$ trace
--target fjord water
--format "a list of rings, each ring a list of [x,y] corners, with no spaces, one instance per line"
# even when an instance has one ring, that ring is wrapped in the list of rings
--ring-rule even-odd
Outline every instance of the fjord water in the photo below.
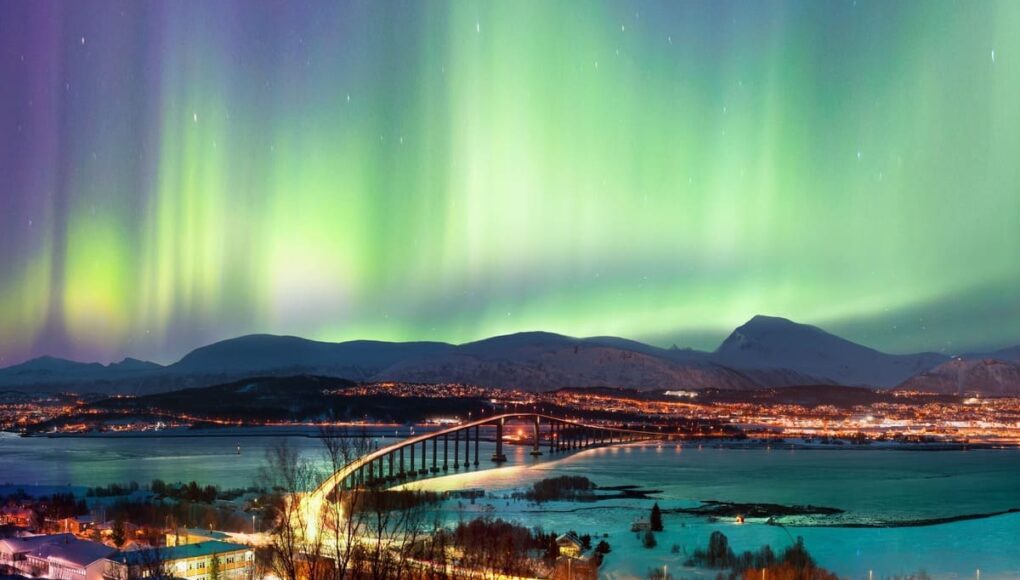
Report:
[[[683,553],[705,544],[712,529],[724,530],[736,550],[754,549],[768,543],[781,550],[793,536],[803,536],[819,563],[846,577],[865,578],[871,569],[878,578],[924,570],[942,577],[973,578],[980,567],[982,578],[1020,577],[1020,554],[1015,541],[1020,535],[1020,513],[926,526],[870,528],[822,527],[826,518],[807,519],[786,529],[757,522],[739,525],[723,517],[719,522],[677,514],[667,514],[667,529],[657,550],[645,553],[629,530],[631,520],[646,513],[651,500],[611,500],[595,503],[536,506],[496,499],[545,477],[583,474],[601,486],[632,485],[662,491],[655,496],[664,508],[692,506],[703,500],[826,506],[847,510],[835,523],[891,523],[997,512],[1020,507],[1020,450],[922,451],[846,448],[821,450],[733,449],[704,445],[648,444],[596,449],[572,454],[530,458],[527,447],[508,446],[509,465],[502,469],[464,472],[413,485],[433,489],[485,487],[493,514],[553,530],[609,533],[614,550],[605,567],[606,576],[621,578],[646,575],[649,565],[666,565],[675,570],[682,565]],[[0,436],[0,483],[27,486],[90,486],[135,480],[144,484],[155,478],[213,484],[226,488],[252,485],[264,460],[266,450],[284,438],[311,458],[321,457],[321,445],[315,437],[274,435],[221,436],[188,436],[23,438],[10,435]],[[488,465],[493,443],[481,442],[482,468]],[[394,442],[394,432],[379,430],[379,446]],[[682,546],[681,554],[673,555],[669,548],[674,543]]]

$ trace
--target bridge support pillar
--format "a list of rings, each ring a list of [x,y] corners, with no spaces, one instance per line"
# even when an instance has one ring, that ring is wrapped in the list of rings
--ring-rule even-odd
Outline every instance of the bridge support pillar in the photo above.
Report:
[[[496,424],[496,450],[492,457],[492,462],[501,463],[507,461],[506,457],[503,453],[503,429],[504,419],[500,418]]]
[[[432,463],[431,472],[436,473],[439,471],[438,466],[438,437],[433,437],[432,440],[433,445],[432,448]]]
[[[443,464],[442,468],[444,472],[448,470],[448,434],[443,434]]]
[[[399,469],[398,478],[404,478],[406,473],[405,469],[404,456],[404,447],[399,448]]]
[[[418,472],[420,475],[424,475],[428,473],[426,465],[427,440],[423,440],[421,443],[421,453],[420,468]]]
[[[480,436],[480,426],[476,425],[474,429],[475,433],[474,454],[474,465],[477,466],[479,465],[479,458]]]
[[[533,448],[530,454],[533,456],[541,456],[542,452],[540,449],[540,421],[537,415],[534,420],[534,437]]]
[[[456,471],[460,468],[459,457],[459,445],[460,439],[459,435],[460,431],[454,431],[453,435],[454,437],[454,462],[453,466]]]
[[[388,456],[389,469],[389,473],[387,475],[386,479],[391,481],[394,477],[394,453],[390,452],[387,456]]]

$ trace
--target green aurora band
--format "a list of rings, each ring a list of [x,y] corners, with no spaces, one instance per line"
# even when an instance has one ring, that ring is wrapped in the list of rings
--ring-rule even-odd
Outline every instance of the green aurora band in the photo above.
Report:
[[[711,348],[726,332],[756,313],[789,316],[883,349],[962,351],[1020,341],[1020,2],[557,2],[466,2],[264,3],[6,2],[0,9],[0,129],[0,198],[0,353],[7,363],[43,353],[109,360],[129,354],[166,361],[205,341],[251,332],[292,333],[312,338],[464,341],[515,331],[541,329],[575,335],[610,334]]]

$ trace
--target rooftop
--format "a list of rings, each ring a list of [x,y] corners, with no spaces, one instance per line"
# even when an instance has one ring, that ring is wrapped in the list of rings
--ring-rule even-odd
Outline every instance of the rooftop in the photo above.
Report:
[[[44,544],[32,552],[31,557],[71,564],[76,566],[85,567],[96,561],[110,556],[116,550],[101,543],[73,538],[69,539],[61,539]]]
[[[139,550],[121,552],[109,558],[112,561],[128,565],[142,565],[160,561],[169,561],[199,557],[245,550],[250,548],[244,545],[218,541],[202,542],[162,548],[151,548]]]
[[[225,532],[200,528],[190,528],[182,527],[177,530],[178,534],[183,536],[185,535],[196,536],[219,539],[227,539],[231,536]]]
[[[73,539],[75,537],[71,534],[52,534],[50,535],[38,535],[8,538],[0,540],[0,551],[8,553],[22,553],[32,551],[41,546],[50,543]]]

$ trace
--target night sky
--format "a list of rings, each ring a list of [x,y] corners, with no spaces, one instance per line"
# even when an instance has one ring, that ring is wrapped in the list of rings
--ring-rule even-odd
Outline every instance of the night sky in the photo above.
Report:
[[[4,1],[0,13],[0,366],[43,353],[104,362],[128,355],[166,362],[205,342],[251,332],[290,333],[312,338],[464,341],[514,331],[541,329],[575,335],[619,335],[659,343],[711,348],[731,329],[757,313],[791,317],[889,351],[937,350],[952,353],[1020,342],[1020,1],[574,2],[560,1],[258,2]]]

